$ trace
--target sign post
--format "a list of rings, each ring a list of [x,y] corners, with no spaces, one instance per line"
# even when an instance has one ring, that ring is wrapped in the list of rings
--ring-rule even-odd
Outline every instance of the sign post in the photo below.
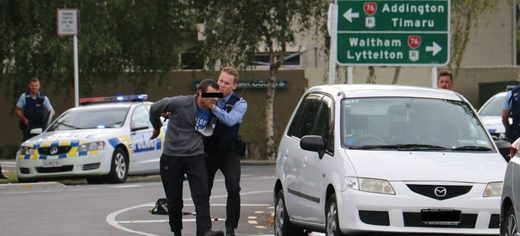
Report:
[[[79,32],[79,10],[75,9],[57,9],[57,32],[58,36],[73,36],[73,44],[74,76],[74,80],[75,102],[75,107],[79,107],[79,82],[78,49],[78,45],[77,36]]]
[[[337,55],[336,59],[338,64],[343,66],[364,65],[389,66],[437,66],[447,64],[449,60],[450,40],[450,0],[337,0],[338,4],[337,19]]]

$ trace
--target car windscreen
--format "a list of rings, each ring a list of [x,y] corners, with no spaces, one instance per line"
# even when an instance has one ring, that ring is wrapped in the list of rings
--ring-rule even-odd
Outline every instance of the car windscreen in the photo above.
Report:
[[[82,129],[90,129],[113,128],[119,128],[123,126],[125,119],[129,109],[124,107],[120,108],[101,109],[95,110],[72,110],[65,113],[58,118],[51,126],[47,131],[73,130]]]
[[[483,107],[479,110],[479,115],[482,116],[501,116],[502,109],[505,96],[493,96],[493,97],[489,99],[489,101],[485,103]]]
[[[342,145],[348,148],[357,149],[386,149],[409,150],[432,150],[489,151],[493,149],[492,141],[488,137],[472,108],[464,102],[438,99],[402,97],[393,97],[391,98],[363,98],[343,99],[341,107],[341,119]]]

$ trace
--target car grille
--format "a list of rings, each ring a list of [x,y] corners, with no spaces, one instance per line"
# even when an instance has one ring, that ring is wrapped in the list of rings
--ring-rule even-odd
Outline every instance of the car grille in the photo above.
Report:
[[[424,196],[439,200],[444,200],[462,195],[466,194],[471,190],[472,186],[466,186],[444,185],[419,185],[407,184],[408,188],[414,192]]]
[[[49,168],[37,167],[36,169],[38,173],[49,173],[66,172],[74,170],[72,165],[66,165],[68,166],[56,167],[47,167]]]
[[[100,167],[100,163],[93,163],[91,164],[87,164],[83,165],[83,168],[82,168],[84,171],[98,169]]]
[[[71,148],[71,146],[59,146],[55,148],[57,148],[57,152],[52,154],[51,153],[51,149],[54,147],[42,147],[38,148],[38,150],[39,154],[44,155],[56,155],[65,154],[69,152]]]

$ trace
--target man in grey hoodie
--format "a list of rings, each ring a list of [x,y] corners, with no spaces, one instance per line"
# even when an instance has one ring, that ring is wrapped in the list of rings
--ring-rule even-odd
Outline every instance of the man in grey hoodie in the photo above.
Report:
[[[182,192],[184,175],[187,175],[192,198],[195,205],[197,236],[223,236],[223,231],[211,231],[211,220],[209,212],[209,201],[207,168],[202,137],[201,133],[211,121],[211,113],[209,106],[216,103],[217,98],[211,94],[218,94],[219,86],[217,82],[208,79],[200,82],[197,88],[197,94],[186,96],[177,96],[164,98],[151,105],[150,112],[150,120],[154,129],[151,139],[158,138],[162,124],[160,120],[161,115],[169,113],[169,118],[163,151],[160,160],[160,175],[167,200],[170,227],[175,236],[181,236],[182,220],[183,196]]]

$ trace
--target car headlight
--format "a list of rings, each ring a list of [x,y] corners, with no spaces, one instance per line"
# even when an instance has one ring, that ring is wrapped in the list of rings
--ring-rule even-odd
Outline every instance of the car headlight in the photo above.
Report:
[[[501,196],[503,186],[503,182],[502,181],[500,182],[492,182],[487,184],[484,191],[483,196],[484,197],[492,197]]]
[[[23,155],[32,155],[33,149],[30,147],[25,146],[21,146],[20,149],[20,154]]]
[[[92,151],[103,150],[105,146],[105,144],[103,141],[99,141],[97,142],[85,143],[80,145],[78,149],[79,152],[85,152]]]
[[[392,186],[387,180],[379,179],[365,178],[345,177],[345,179],[347,187],[358,190],[367,192],[396,195],[395,194],[395,192]]]

